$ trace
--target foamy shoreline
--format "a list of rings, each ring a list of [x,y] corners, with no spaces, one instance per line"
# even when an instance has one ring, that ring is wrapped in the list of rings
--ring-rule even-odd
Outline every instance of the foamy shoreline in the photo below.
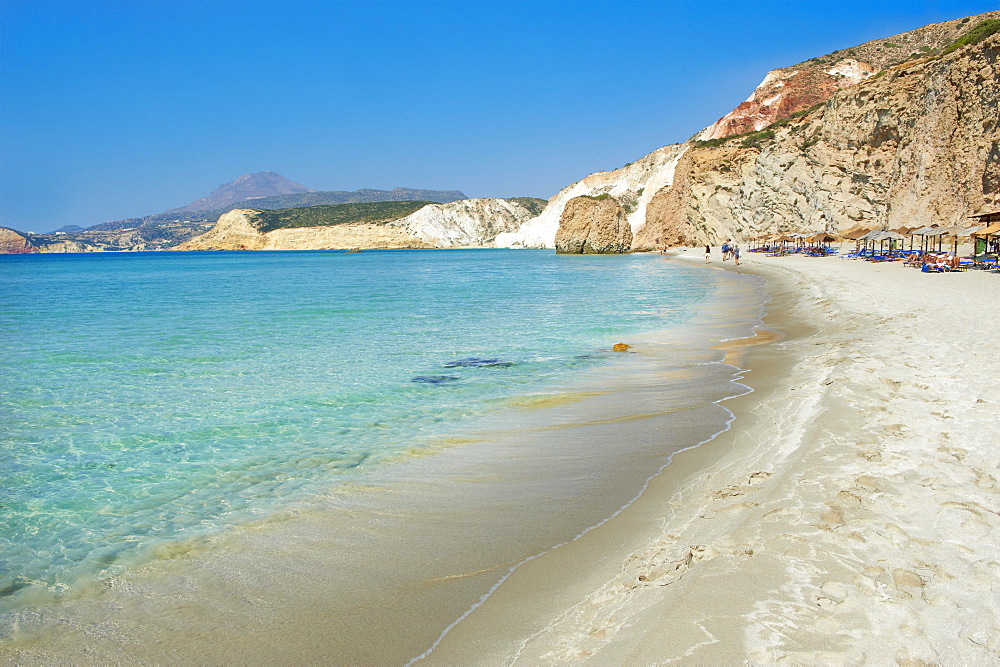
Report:
[[[746,381],[756,392],[725,403],[738,416],[731,429],[706,446],[680,454],[637,503],[602,528],[517,572],[489,601],[451,632],[427,662],[573,662],[589,659],[602,664],[814,661],[841,663],[927,662],[988,663],[1000,656],[1000,548],[994,528],[1000,523],[1000,408],[995,389],[1000,369],[997,344],[990,339],[1000,276],[974,270],[958,274],[923,274],[900,265],[805,257],[766,258],[750,255],[739,269],[764,276],[773,300],[765,326],[787,331],[787,339],[748,351]],[[676,253],[676,261],[704,262],[701,252]],[[734,268],[716,255],[708,269]]]

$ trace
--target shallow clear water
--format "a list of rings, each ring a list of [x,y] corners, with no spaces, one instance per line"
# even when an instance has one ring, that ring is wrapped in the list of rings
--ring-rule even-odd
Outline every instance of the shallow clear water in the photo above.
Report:
[[[609,346],[632,335],[683,326],[714,295],[711,275],[651,256],[565,257],[546,251],[448,251],[184,253],[0,256],[0,476],[0,590],[9,594],[26,585],[64,591],[82,577],[105,576],[136,560],[157,543],[211,532],[267,515],[381,466],[403,466],[419,448],[467,423],[510,410],[510,398],[544,392],[610,360]]]

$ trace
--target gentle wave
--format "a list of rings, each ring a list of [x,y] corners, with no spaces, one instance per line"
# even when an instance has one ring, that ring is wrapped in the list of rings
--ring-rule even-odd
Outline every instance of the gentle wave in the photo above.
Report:
[[[386,251],[350,256],[334,252],[105,255],[4,257],[0,262],[5,289],[2,299],[3,498],[0,502],[0,593],[11,595],[30,584],[58,593],[83,579],[113,575],[162,542],[183,542],[239,523],[261,519],[379,466],[398,465],[445,444],[457,425],[536,403],[541,406],[567,400],[552,396],[553,387],[614,357],[609,347],[623,338],[683,325],[711,294],[702,272],[665,263],[653,256],[567,258],[540,251]]]

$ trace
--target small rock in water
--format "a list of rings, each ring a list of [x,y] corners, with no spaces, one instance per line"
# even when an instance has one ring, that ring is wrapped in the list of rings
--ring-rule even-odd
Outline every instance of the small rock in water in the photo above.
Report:
[[[12,595],[18,591],[29,586],[29,582],[19,578],[16,578],[10,583],[0,589],[0,597],[7,597]]]
[[[443,384],[457,381],[460,379],[454,376],[440,375],[433,376],[416,376],[411,379],[412,382],[428,384]]]
[[[514,363],[496,358],[487,359],[474,357],[470,357],[449,362],[442,365],[446,368],[465,367],[471,367],[475,368],[482,367],[509,367]]]
[[[618,343],[613,346],[613,351],[620,352],[625,352],[629,350],[633,346],[623,343]]]

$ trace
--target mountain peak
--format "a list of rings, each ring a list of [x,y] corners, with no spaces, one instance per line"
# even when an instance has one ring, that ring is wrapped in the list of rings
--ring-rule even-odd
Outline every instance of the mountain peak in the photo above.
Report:
[[[220,209],[242,201],[250,200],[281,195],[314,192],[314,190],[292,181],[273,171],[263,171],[250,174],[245,174],[230,182],[219,186],[209,195],[194,201],[176,211],[199,211]]]

